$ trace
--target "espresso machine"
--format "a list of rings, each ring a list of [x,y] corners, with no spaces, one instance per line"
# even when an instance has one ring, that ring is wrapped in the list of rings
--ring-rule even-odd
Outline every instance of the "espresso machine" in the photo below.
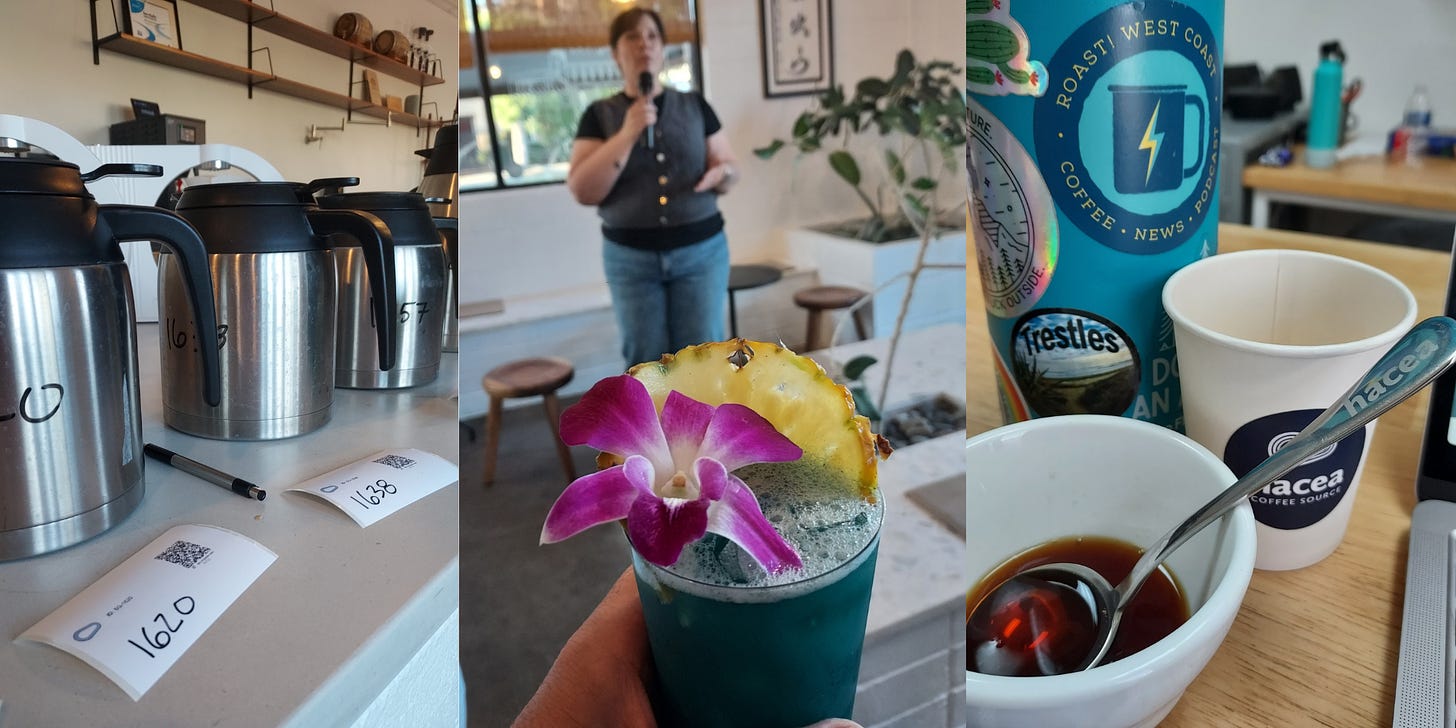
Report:
[[[125,145],[86,145],[60,129],[43,121],[20,116],[0,114],[0,153],[23,156],[43,151],[87,171],[107,164],[129,164],[138,163],[162,166],[163,174],[155,177],[121,176],[100,178],[85,184],[99,204],[127,204],[152,206],[182,178],[196,170],[227,171],[248,176],[259,181],[283,181],[279,171],[259,155],[246,149],[225,144]],[[120,244],[135,296],[136,320],[141,323],[158,321],[157,284],[157,266],[149,241],[129,241]]]

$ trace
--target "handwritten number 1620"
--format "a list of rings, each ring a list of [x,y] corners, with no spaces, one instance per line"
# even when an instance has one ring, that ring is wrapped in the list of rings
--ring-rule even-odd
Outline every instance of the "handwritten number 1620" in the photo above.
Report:
[[[158,613],[153,619],[153,623],[160,623],[162,628],[149,635],[146,627],[141,627],[141,635],[145,643],[154,649],[159,650],[166,648],[171,643],[171,636],[178,631],[185,621],[179,616],[174,626],[164,613]],[[189,596],[183,596],[174,601],[172,605],[178,615],[189,615],[195,610],[195,600]],[[150,658],[157,657],[152,651],[128,638],[127,642],[142,651]]]

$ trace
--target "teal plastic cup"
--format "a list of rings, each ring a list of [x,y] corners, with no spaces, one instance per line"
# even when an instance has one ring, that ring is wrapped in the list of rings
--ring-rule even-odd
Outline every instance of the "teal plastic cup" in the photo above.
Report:
[[[654,700],[659,725],[665,728],[801,728],[832,717],[850,718],[853,709],[879,540],[879,529],[859,552],[830,571],[795,582],[769,586],[721,586],[692,580],[650,563],[633,551],[633,564],[658,680],[658,692]]]

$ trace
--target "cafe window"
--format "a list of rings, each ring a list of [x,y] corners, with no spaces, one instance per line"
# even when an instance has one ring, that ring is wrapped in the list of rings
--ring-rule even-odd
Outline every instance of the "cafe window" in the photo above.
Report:
[[[663,85],[682,91],[699,90],[701,80],[696,0],[661,0],[649,3],[615,0],[461,0],[460,137],[459,181],[461,191],[494,189],[564,181],[579,119],[590,102],[621,91],[623,83],[608,46],[610,21],[619,13],[638,4],[657,10],[665,27]]]

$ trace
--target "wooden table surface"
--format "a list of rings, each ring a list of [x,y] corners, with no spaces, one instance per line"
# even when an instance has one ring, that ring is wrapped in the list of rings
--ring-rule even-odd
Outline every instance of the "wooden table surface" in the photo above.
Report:
[[[1350,525],[1341,546],[1326,560],[1301,570],[1282,572],[1255,571],[1235,625],[1211,661],[1161,726],[1168,728],[1327,726],[1337,728],[1390,726],[1393,712],[1410,514],[1415,505],[1414,483],[1429,391],[1412,398],[1380,418],[1362,476]],[[1226,224],[1220,226],[1220,252],[1262,248],[1291,248],[1326,252],[1372,264],[1406,282],[1418,300],[1418,319],[1441,313],[1450,256],[1446,253]],[[985,312],[976,286],[972,284],[967,301],[968,437],[1000,425]]]
[[[1266,190],[1386,205],[1456,212],[1456,159],[1427,157],[1420,166],[1412,166],[1400,161],[1390,161],[1383,157],[1359,157],[1338,162],[1331,168],[1315,169],[1303,164],[1303,147],[1296,149],[1296,161],[1285,167],[1272,167],[1254,164],[1245,167],[1242,176],[1243,187],[1253,190]]]

